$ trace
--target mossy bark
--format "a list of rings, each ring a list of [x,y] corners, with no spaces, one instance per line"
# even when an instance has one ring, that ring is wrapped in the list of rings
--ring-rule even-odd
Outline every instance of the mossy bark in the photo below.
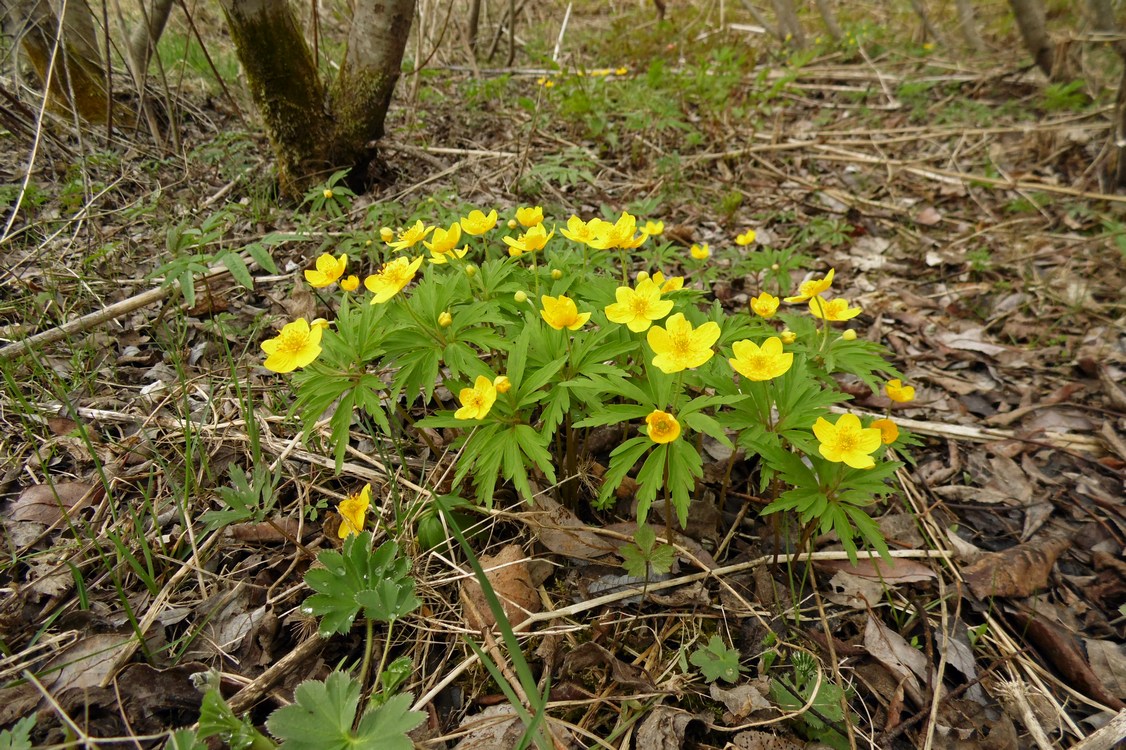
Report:
[[[61,41],[56,38],[60,25],[58,18],[46,0],[23,0],[12,5],[10,11],[15,17],[22,48],[48,94],[48,104],[56,111],[65,112],[73,110],[82,120],[97,124],[105,123],[109,113],[109,100],[104,66],[98,49],[93,17],[88,6],[81,0],[68,1],[63,19]]]
[[[287,2],[280,0],[220,0],[254,102],[262,118],[277,161],[280,187],[283,193],[298,198],[312,185],[324,180],[338,163],[333,154],[333,123],[326,110],[326,94],[311,53]]]
[[[331,93],[332,114],[334,121],[333,147],[334,157],[338,164],[354,166],[353,177],[363,182],[367,165],[375,155],[374,142],[383,136],[386,116],[395,86],[400,76],[400,67],[415,10],[416,0],[365,0],[356,3],[345,57]]]

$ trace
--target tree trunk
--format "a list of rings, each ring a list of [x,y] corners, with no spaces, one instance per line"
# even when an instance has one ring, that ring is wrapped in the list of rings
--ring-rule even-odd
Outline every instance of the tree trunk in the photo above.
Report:
[[[1027,50],[1045,75],[1052,77],[1054,53],[1052,43],[1046,28],[1046,15],[1042,0],[1009,0]]]
[[[826,31],[834,40],[839,41],[843,35],[839,25],[836,20],[835,16],[828,0],[816,0],[816,5],[826,27]]]
[[[105,70],[98,47],[95,20],[85,0],[68,0],[61,20],[46,0],[16,0],[8,9],[24,50],[47,94],[48,105],[59,111],[73,111],[83,120],[98,124],[106,122],[109,111],[109,100]]]
[[[956,0],[957,13],[959,28],[964,39],[971,49],[976,52],[985,52],[985,45],[978,32],[974,9],[971,0]]]
[[[366,169],[375,154],[373,143],[383,137],[385,120],[395,86],[400,76],[400,68],[415,10],[416,0],[363,0],[355,4],[346,53],[339,74],[331,92],[332,116],[335,122],[330,155],[335,166],[353,166],[352,180],[365,180]]]
[[[333,125],[326,111],[326,96],[313,57],[292,13],[288,2],[277,0],[220,0],[240,62],[243,67],[251,96],[262,118],[278,164],[279,181],[282,192],[291,197],[299,197],[312,185],[328,176],[334,164],[331,154]],[[373,0],[365,0],[356,5],[367,5]]]
[[[786,41],[788,41],[798,48],[804,48],[805,44],[804,32],[793,5],[792,0],[772,0],[779,26],[780,31],[784,32]]]
[[[142,22],[137,25],[130,37],[128,44],[128,51],[132,75],[140,93],[145,78],[149,61],[170,15],[174,0],[140,0],[143,15]]]

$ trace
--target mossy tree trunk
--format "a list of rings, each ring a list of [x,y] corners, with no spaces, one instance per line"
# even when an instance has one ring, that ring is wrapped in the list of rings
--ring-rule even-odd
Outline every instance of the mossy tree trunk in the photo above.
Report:
[[[57,111],[74,111],[82,120],[97,124],[104,123],[109,115],[110,107],[106,71],[98,45],[98,38],[93,15],[85,0],[70,0],[62,7],[62,20],[47,0],[15,0],[7,9],[23,50],[48,94],[48,104]]]
[[[381,138],[392,93],[400,74],[400,66],[414,13],[415,0],[363,0],[356,2],[347,49],[338,77],[329,91],[322,81],[310,50],[288,3],[277,0],[220,0],[253,98],[275,151],[281,189],[287,196],[298,197],[337,169],[350,168],[354,179],[362,183],[375,153],[374,142]]]

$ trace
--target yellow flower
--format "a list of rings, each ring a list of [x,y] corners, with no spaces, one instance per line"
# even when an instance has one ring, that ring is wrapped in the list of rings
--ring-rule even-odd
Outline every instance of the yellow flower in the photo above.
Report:
[[[552,280],[558,280],[562,279],[563,275],[563,271],[560,269],[552,269],[550,273]]]
[[[515,219],[510,219],[506,222],[506,226],[510,229],[515,229],[518,225]]]
[[[628,74],[628,67],[620,67],[615,69],[614,73],[619,76],[623,76]]]
[[[332,325],[329,321],[323,318],[316,318],[309,324],[311,330],[318,329],[322,331],[327,329]]]
[[[876,428],[863,428],[858,417],[852,414],[843,414],[834,425],[823,418],[818,418],[813,427],[813,431],[820,443],[819,452],[826,459],[832,462],[843,462],[853,468],[861,469],[872,468],[875,464],[870,454],[880,447],[882,443],[881,431]]]
[[[605,313],[611,322],[627,325],[632,332],[641,332],[649,328],[652,322],[661,319],[670,313],[674,304],[671,300],[661,300],[661,288],[650,279],[644,279],[638,283],[636,288],[621,286],[616,289],[616,302],[605,307]]]
[[[766,320],[774,316],[780,304],[780,299],[766,292],[761,292],[759,296],[751,299],[749,305],[752,312]]]
[[[467,420],[484,418],[488,413],[496,400],[497,389],[492,380],[484,376],[478,376],[473,387],[461,389],[459,399],[462,405],[454,414],[456,419]]]
[[[835,270],[831,268],[827,275],[822,279],[816,279],[803,282],[800,286],[798,295],[784,298],[787,303],[800,303],[819,295],[828,290],[831,285]]]
[[[349,292],[355,291],[359,286],[359,278],[355,275],[350,275],[340,281],[340,285],[343,290]]]
[[[390,243],[394,238],[394,234],[395,234],[393,229],[385,226],[380,229],[380,236],[382,241],[386,243]]]
[[[898,440],[899,432],[897,425],[890,419],[883,418],[872,421],[870,427],[880,430],[882,443],[888,446]]]
[[[501,375],[494,378],[493,384],[499,394],[503,394],[508,393],[512,386],[510,379],[505,375]]]
[[[855,341],[857,337],[857,333],[855,329],[847,329],[843,331],[841,336],[843,340],[848,341]]]
[[[658,271],[651,278],[647,272],[643,271],[638,273],[636,280],[639,283],[646,279],[650,279],[659,286],[662,294],[667,294],[682,289],[684,284],[684,277],[671,277],[666,279],[662,272]]]
[[[753,243],[756,238],[755,230],[751,229],[743,233],[736,236],[735,243],[740,246],[747,246]]]
[[[536,83],[541,86],[545,88],[550,88],[554,86],[554,81],[549,78],[543,77],[538,77]]]
[[[785,329],[780,332],[779,336],[783,344],[789,345],[794,343],[797,337],[796,333],[788,329]]]
[[[526,207],[518,208],[515,215],[516,220],[524,227],[529,228],[542,224],[543,220],[543,210],[541,206],[536,206],[531,208]]]
[[[509,253],[514,257],[518,257],[526,252],[535,252],[543,249],[546,244],[554,235],[554,230],[548,233],[542,223],[530,227],[527,232],[521,235],[515,240],[510,237],[503,237],[504,242],[510,247]]]
[[[384,265],[378,273],[367,277],[364,282],[365,287],[375,294],[370,304],[377,304],[387,302],[412,281],[423,259],[421,255],[411,260],[405,257],[398,257]]]
[[[367,513],[371,503],[371,487],[368,483],[359,493],[350,495],[338,505],[338,511],[342,522],[338,531],[339,538],[344,539],[351,535],[362,532]]]
[[[564,295],[560,295],[556,298],[545,295],[540,298],[544,308],[540,311],[542,317],[553,329],[560,330],[566,328],[570,330],[578,330],[592,317],[590,312],[579,314],[575,301]]]
[[[706,260],[710,255],[710,249],[708,243],[704,243],[700,245],[693,244],[690,248],[690,254],[693,259],[700,260]]]
[[[438,319],[438,325],[443,328],[449,327],[452,324],[453,320],[451,313],[448,311],[444,311],[439,314]]]
[[[635,237],[636,225],[636,219],[626,211],[621,216],[613,225],[602,220],[595,229],[596,235],[588,244],[592,247],[598,249],[634,249],[641,246],[648,239],[648,234],[643,231]]]
[[[472,210],[467,217],[460,218],[460,227],[467,234],[475,236],[479,236],[484,234],[492,229],[496,226],[498,218],[497,211],[493,209],[487,216],[479,210]]]
[[[601,220],[597,219],[592,219],[589,223],[584,221],[576,215],[573,215],[568,219],[566,228],[561,230],[561,234],[568,239],[583,244],[589,244],[596,236],[595,230]]]
[[[447,229],[435,228],[431,236],[431,240],[423,243],[435,256],[439,256],[449,252],[455,249],[460,241],[461,237],[461,227],[456,221]]]
[[[460,249],[453,249],[444,253],[437,253],[432,250],[429,261],[431,264],[442,265],[447,263],[450,257],[458,259],[464,258],[469,250],[468,244]]]
[[[650,236],[659,236],[663,234],[664,230],[664,225],[663,221],[646,221],[643,231]]]
[[[325,188],[322,192],[323,197],[326,199],[331,199],[334,195],[333,191],[329,188]]]
[[[268,355],[263,365],[272,372],[285,373],[306,366],[315,360],[321,351],[320,343],[324,327],[319,325],[311,326],[303,317],[283,326],[277,337],[262,342],[261,348]]]
[[[892,401],[903,403],[907,403],[915,399],[915,388],[911,386],[904,386],[898,378],[888,381],[885,388],[888,396]]]
[[[652,364],[667,375],[703,365],[713,356],[712,347],[719,338],[721,331],[717,323],[709,321],[695,329],[680,312],[668,318],[665,328],[654,326],[648,331],[647,340],[656,355]]]
[[[783,351],[781,338],[777,337],[770,337],[760,347],[749,340],[738,341],[732,346],[735,357],[728,360],[734,370],[747,379],[754,381],[766,381],[785,374],[792,366],[794,354]]]
[[[304,277],[309,284],[317,289],[329,286],[337,281],[344,273],[347,263],[347,254],[341,254],[337,259],[327,252],[317,257],[315,270],[305,270]]]
[[[397,250],[403,250],[411,248],[426,237],[434,228],[425,226],[422,220],[418,220],[415,224],[400,233],[397,241],[386,243],[391,247]]]
[[[835,322],[846,321],[859,315],[862,311],[860,307],[850,307],[847,298],[836,298],[828,301],[818,295],[809,300],[809,308],[812,315],[817,318]]]
[[[647,433],[651,440],[659,444],[669,443],[677,439],[681,432],[680,423],[670,414],[659,410],[655,410],[646,417]]]

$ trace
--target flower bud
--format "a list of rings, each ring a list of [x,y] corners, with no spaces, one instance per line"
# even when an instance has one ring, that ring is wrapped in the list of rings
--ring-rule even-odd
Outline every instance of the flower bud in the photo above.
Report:
[[[369,239],[368,238],[365,242],[365,247],[369,247],[373,244],[373,240]]]
[[[516,303],[521,304],[525,303],[528,299],[528,295],[523,290],[517,291],[514,295],[514,299]]]
[[[466,275],[471,278],[475,276],[478,270],[477,266],[471,264],[466,266],[465,271]]]
[[[772,271],[776,272],[780,270],[780,265],[777,263],[773,263],[770,267]]]
[[[855,329],[847,329],[842,332],[842,339],[848,341],[852,341],[856,340],[857,336]]]
[[[438,323],[440,327],[444,328],[448,327],[452,324],[453,320],[452,315],[447,311],[442,311],[438,317]]]
[[[359,278],[355,275],[350,275],[340,281],[340,285],[343,290],[349,292],[355,291],[359,285]]]
[[[334,195],[333,191],[329,188],[325,188],[322,192],[323,197],[326,199],[331,199]]]
[[[496,376],[494,380],[494,386],[497,392],[501,394],[507,393],[511,388],[511,381],[506,375]]]
[[[797,337],[795,333],[788,329],[784,329],[779,335],[780,338],[783,344],[793,344]]]
[[[384,226],[380,230],[380,237],[383,242],[387,243],[391,242],[394,238],[394,231],[389,227]]]
[[[517,225],[517,223],[515,219],[509,219],[507,223],[507,227],[510,229],[516,229]]]
[[[563,272],[559,269],[553,269],[551,272],[551,278],[554,280],[559,280],[563,277]]]

